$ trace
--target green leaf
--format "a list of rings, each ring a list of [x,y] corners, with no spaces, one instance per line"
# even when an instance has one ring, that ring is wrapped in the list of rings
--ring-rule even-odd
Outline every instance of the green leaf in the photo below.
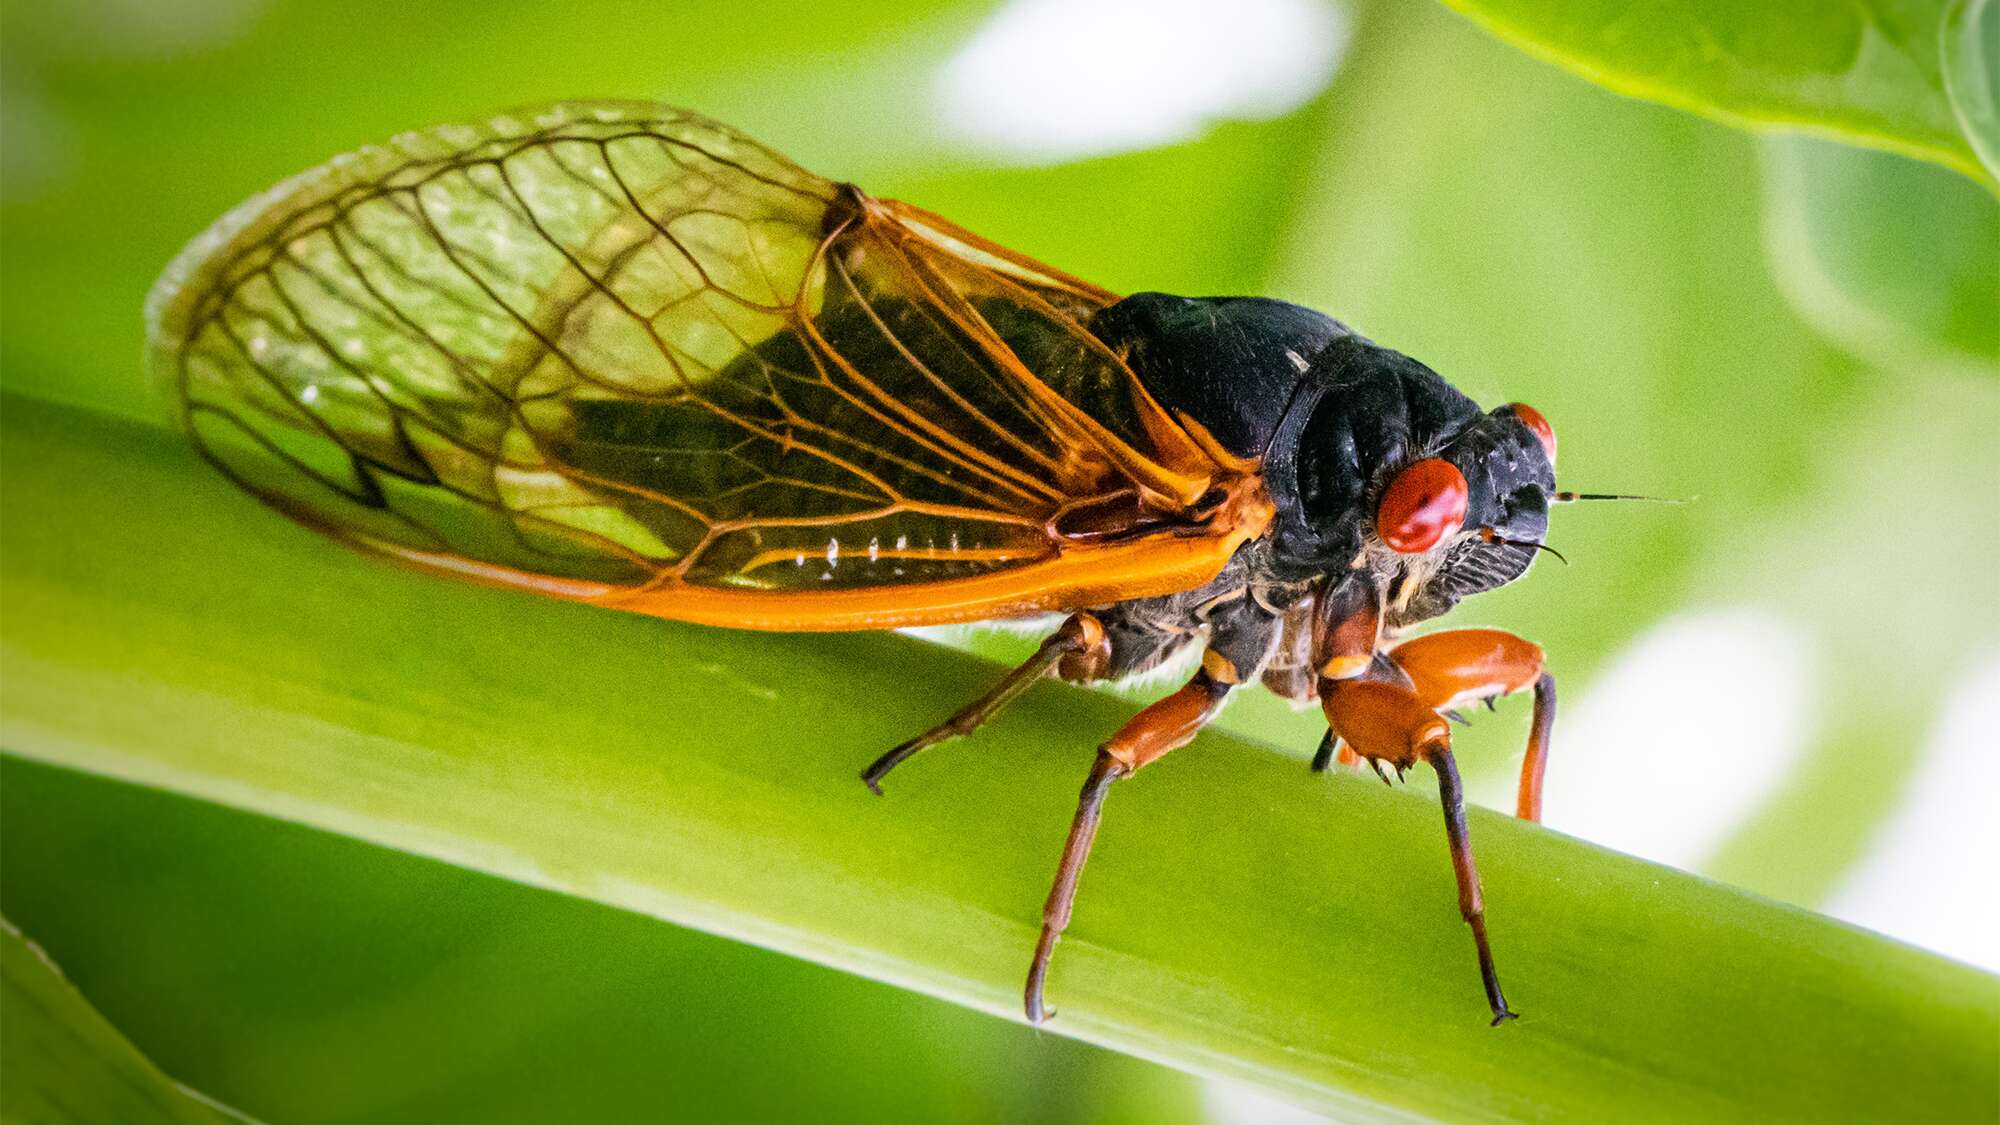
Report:
[[[425,578],[339,551],[230,492],[165,432],[12,397],[0,412],[7,536],[1,546],[0,737],[17,753],[263,812],[740,938],[997,1013],[1012,1014],[1043,891],[1093,742],[1127,709],[1108,698],[1051,684],[969,744],[940,749],[897,775],[886,799],[869,797],[852,772],[872,754],[991,680],[991,666],[893,635],[779,637],[674,625]],[[1434,805],[1351,777],[1313,778],[1296,759],[1210,736],[1120,788],[1052,981],[1059,1031],[1202,1073],[1233,1076],[1354,1118],[1866,1119],[1991,1117],[1990,1046],[2000,1027],[2000,980],[1843,926],[1487,814],[1474,816],[1500,966],[1525,1020],[1488,1030]]]
[[[1982,130],[1979,145],[1993,152],[1981,109],[1965,103],[1974,91],[1990,90],[1989,58],[1962,48],[1992,16],[1990,0],[1865,0],[1847,5],[1812,0],[1683,0],[1637,5],[1621,0],[1444,0],[1452,7],[1513,44],[1616,92],[1669,104],[1743,127],[1795,129],[1936,161],[1991,185],[1999,171],[1984,166],[1968,130]],[[1955,100],[1976,116],[1962,117]]]
[[[1905,373],[1924,370],[1991,376],[2000,373],[2000,202],[1964,179],[1925,163],[1800,137],[1767,140],[1767,226],[1774,275],[1801,316],[1823,335],[1876,366]]]
[[[1952,14],[1944,30],[1943,51],[1947,92],[1967,138],[1990,177],[2000,177],[2000,0],[1954,0]]]
[[[0,918],[0,1015],[7,1031],[0,1038],[0,1067],[7,1075],[0,1087],[0,1117],[13,1125],[81,1121],[119,1122],[123,1125],[209,1125],[250,1120],[174,1082],[159,1070],[94,1009],[46,955],[5,918]]]

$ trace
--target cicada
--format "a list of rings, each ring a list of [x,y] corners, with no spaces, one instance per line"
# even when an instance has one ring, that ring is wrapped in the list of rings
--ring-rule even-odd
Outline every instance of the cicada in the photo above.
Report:
[[[1495,1024],[1512,1017],[1492,961],[1447,717],[1469,703],[1532,689],[1535,710],[1519,792],[1519,815],[1536,820],[1556,696],[1539,647],[1502,631],[1404,632],[1528,571],[1548,530],[1557,440],[1542,414],[1517,403],[1486,412],[1427,367],[1319,313],[1271,299],[1117,295],[1007,249],[924,210],[815,175],[729,127],[680,109],[639,102],[574,102],[406,134],[302,173],[224,217],[168,268],[147,306],[153,362],[202,456],[269,506],[350,544],[440,573],[701,625],[777,631],[856,630],[1062,615],[1034,655],[982,697],[865,769],[869,788],[917,751],[974,730],[1037,680],[1114,681],[1198,652],[1186,685],[1140,711],[1097,748],[1063,851],[1024,991],[1028,1019],[1046,1018],[1043,983],[1110,788],[1188,741],[1251,681],[1324,713],[1329,728],[1313,764],[1368,761],[1384,776],[1425,762],[1438,777],[1460,901]]]

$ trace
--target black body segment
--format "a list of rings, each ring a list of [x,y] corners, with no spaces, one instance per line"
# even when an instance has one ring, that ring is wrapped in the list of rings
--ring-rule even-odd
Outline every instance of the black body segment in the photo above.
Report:
[[[1151,393],[1176,417],[1194,421],[1231,453],[1244,458],[1262,458],[1312,359],[1337,338],[1353,335],[1345,325],[1316,311],[1273,299],[1245,297],[1188,298],[1150,292],[1135,294],[1095,314],[1087,327],[1125,360]]]
[[[1334,342],[1314,360],[1309,386],[1296,398],[1286,429],[1287,448],[1275,448],[1266,475],[1278,509],[1279,551],[1287,563],[1311,574],[1345,567],[1362,549],[1374,508],[1373,499],[1392,472],[1413,461],[1436,454],[1479,415],[1479,407],[1427,367],[1405,355],[1354,335]]]
[[[1424,363],[1368,340],[1338,321],[1300,306],[1263,298],[1189,298],[1141,292],[1099,311],[1088,324],[1176,419],[1209,435],[1232,455],[1261,462],[1265,488],[1277,512],[1267,548],[1252,559],[1259,579],[1286,585],[1345,570],[1368,553],[1375,504],[1390,475],[1416,460],[1443,455],[1463,472],[1470,492],[1466,527],[1491,529],[1496,541],[1466,539],[1414,578],[1397,618],[1405,623],[1438,615],[1464,596],[1502,584],[1525,571],[1546,528],[1547,494],[1553,487],[1553,471],[1532,432],[1506,406],[1488,415]]]

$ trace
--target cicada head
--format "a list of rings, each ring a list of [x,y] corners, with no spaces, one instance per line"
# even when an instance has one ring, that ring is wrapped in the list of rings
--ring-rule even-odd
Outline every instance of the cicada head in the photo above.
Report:
[[[1427,366],[1401,353],[1353,335],[1338,337],[1314,357],[1305,394],[1288,411],[1267,463],[1267,475],[1280,502],[1276,554],[1322,575],[1367,567],[1390,593],[1391,620],[1400,623],[1436,616],[1467,595],[1504,584],[1526,572],[1544,537],[1553,486],[1554,434],[1539,412],[1516,403],[1486,413]]]
[[[1404,624],[1437,616],[1465,597],[1506,584],[1525,573],[1543,546],[1554,489],[1554,435],[1541,413],[1520,404],[1509,404],[1479,417],[1434,454],[1404,467],[1390,477],[1375,504],[1375,529],[1380,543],[1402,558],[1391,600],[1394,620]]]

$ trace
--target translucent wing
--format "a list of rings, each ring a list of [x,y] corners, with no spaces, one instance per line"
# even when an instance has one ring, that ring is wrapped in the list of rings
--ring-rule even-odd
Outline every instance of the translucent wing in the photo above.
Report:
[[[156,362],[202,452],[243,486],[301,521],[424,566],[682,619],[770,629],[846,628],[971,619],[1107,601],[1199,585],[1269,518],[1252,467],[1212,454],[1163,412],[1127,368],[1082,326],[1114,296],[991,244],[927,213],[814,176],[729,128],[692,114],[647,103],[583,103],[415,133],[335,160],[250,201],[193,243],[162,279],[147,308]]]

